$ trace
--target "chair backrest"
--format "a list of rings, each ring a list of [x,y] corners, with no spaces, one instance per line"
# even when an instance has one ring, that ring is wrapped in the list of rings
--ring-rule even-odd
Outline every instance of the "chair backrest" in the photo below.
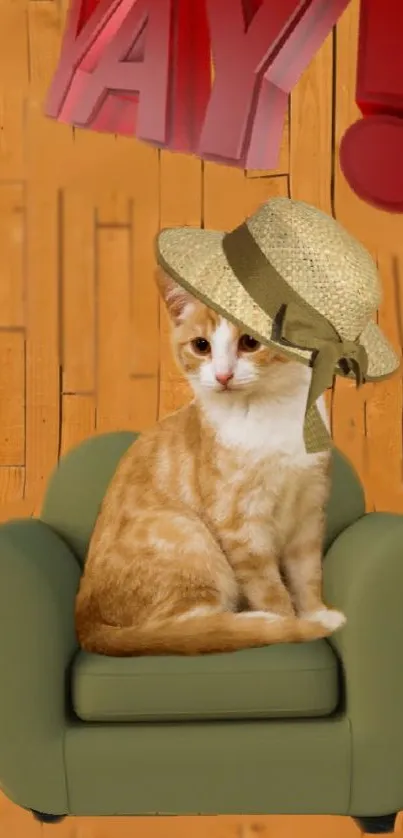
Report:
[[[83,563],[86,555],[89,542],[102,501],[120,459],[139,434],[131,432],[114,432],[90,438],[72,450],[62,458],[49,483],[40,518],[50,525],[68,543],[79,560]],[[324,548],[327,549],[339,533],[365,513],[364,494],[360,483],[352,467],[341,453],[334,449],[332,467],[332,489],[327,512],[327,529]]]

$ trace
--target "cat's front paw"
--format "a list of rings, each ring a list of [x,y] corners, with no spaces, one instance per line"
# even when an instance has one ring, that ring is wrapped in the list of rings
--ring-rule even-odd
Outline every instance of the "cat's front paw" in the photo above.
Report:
[[[313,622],[317,622],[324,626],[328,631],[332,633],[338,630],[344,626],[346,622],[346,618],[344,614],[337,610],[324,607],[315,611],[307,613],[303,615],[303,619]]]

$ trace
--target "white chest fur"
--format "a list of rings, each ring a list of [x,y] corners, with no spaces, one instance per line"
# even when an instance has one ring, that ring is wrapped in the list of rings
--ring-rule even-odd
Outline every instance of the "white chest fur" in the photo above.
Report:
[[[215,429],[220,443],[225,447],[233,449],[253,460],[264,458],[280,454],[292,457],[294,465],[311,465],[313,455],[306,454],[303,436],[303,426],[311,372],[310,368],[300,367],[301,373],[300,383],[290,394],[284,395],[269,394],[266,398],[261,398],[247,402],[241,399],[232,398],[230,393],[219,394],[204,404],[206,416]],[[316,404],[327,426],[329,426],[324,399],[321,397]]]

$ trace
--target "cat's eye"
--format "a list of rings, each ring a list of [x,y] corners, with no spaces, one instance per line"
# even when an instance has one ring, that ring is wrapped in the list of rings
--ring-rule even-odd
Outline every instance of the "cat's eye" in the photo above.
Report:
[[[246,334],[241,336],[238,344],[240,351],[247,352],[253,352],[257,351],[260,347],[260,343],[256,339],[249,335]]]
[[[190,343],[194,351],[199,355],[207,355],[210,351],[210,343],[205,339],[200,337],[195,339]]]

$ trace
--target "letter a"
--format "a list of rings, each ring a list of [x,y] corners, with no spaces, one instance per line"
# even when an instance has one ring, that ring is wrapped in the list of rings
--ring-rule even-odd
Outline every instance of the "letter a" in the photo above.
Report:
[[[130,135],[136,134],[139,138],[174,150],[194,152],[205,114],[210,93],[211,77],[208,24],[203,0],[102,0],[88,21],[80,27],[83,0],[73,0],[61,57],[47,101],[47,114],[74,125]]]
[[[120,0],[100,0],[90,15],[87,14],[88,4],[87,0],[71,0],[59,62],[47,98],[45,111],[48,116],[55,118],[61,117],[67,95],[74,80],[75,72],[83,61],[90,49],[94,55],[94,45],[105,40],[109,41],[127,13],[127,3]]]
[[[91,67],[93,59],[91,49],[82,65],[86,68],[77,70],[81,88],[80,98],[76,101],[72,115],[75,125],[89,126],[95,119],[109,92],[115,91],[138,94],[136,133],[138,137],[162,144],[166,142],[167,128],[167,108],[169,88],[169,56],[171,9],[171,0],[159,0],[158,4],[146,0],[130,0],[131,7],[114,36],[103,48],[94,68]],[[135,54],[135,60],[125,60],[130,53]],[[90,73],[85,70],[90,64]],[[138,52],[142,57],[138,61]]]

